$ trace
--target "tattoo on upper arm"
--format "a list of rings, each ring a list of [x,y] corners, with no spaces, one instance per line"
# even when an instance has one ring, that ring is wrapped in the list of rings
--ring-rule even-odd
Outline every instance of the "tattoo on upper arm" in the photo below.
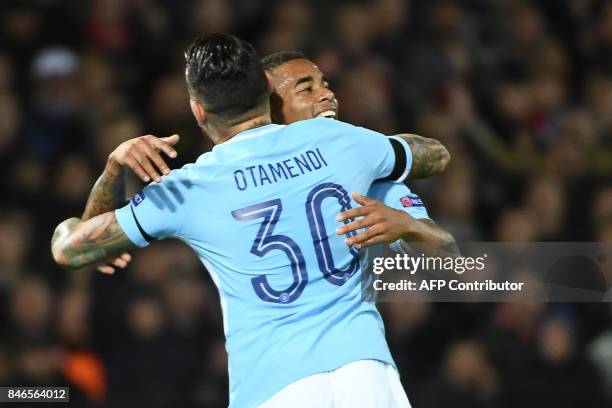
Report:
[[[53,255],[58,263],[68,269],[75,269],[116,255],[129,250],[135,247],[117,223],[114,212],[108,212],[82,222],[74,218],[65,221],[57,227],[52,242]]]
[[[423,178],[440,173],[445,169],[450,157],[449,153],[445,147],[438,141],[434,139],[422,137],[417,135],[409,134],[402,134],[398,136],[403,138],[410,146],[412,153],[412,164],[408,179],[414,179]]]

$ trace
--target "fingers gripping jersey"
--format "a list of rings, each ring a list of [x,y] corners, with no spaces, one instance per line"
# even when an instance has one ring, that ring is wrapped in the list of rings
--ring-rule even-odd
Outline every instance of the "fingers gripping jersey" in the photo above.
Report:
[[[146,246],[151,240],[175,237],[185,241],[197,252],[218,287],[222,305],[230,374],[230,406],[251,407],[269,398],[285,386],[303,377],[334,369],[356,360],[373,359],[393,364],[384,336],[382,321],[374,305],[361,302],[359,252],[344,245],[344,237],[336,236],[335,231],[341,224],[334,220],[337,214],[356,205],[349,194],[354,191],[364,194],[376,179],[401,179],[407,175],[412,159],[409,147],[400,139],[391,139],[377,133],[341,122],[321,118],[297,122],[289,126],[269,125],[243,132],[203,155],[194,163],[172,172],[159,183],[152,183],[132,199],[129,205],[116,211],[117,220],[130,239],[139,246]]]

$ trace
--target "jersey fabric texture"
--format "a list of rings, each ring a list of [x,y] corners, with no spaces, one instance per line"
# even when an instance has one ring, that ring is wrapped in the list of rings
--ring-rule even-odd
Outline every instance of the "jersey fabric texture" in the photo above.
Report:
[[[334,219],[341,212],[357,205],[350,197],[351,190],[365,195],[375,179],[400,181],[407,176],[412,162],[410,148],[404,141],[334,120],[318,118],[287,125],[268,125],[240,133],[190,164],[163,177],[161,183],[151,183],[126,206],[116,211],[117,221],[131,241],[142,248],[152,240],[173,237],[182,240],[195,250],[211,275],[220,293],[230,378],[230,407],[256,407],[287,385],[307,376],[332,370],[354,361],[369,359],[394,364],[385,340],[381,317],[373,304],[361,302],[360,284],[361,256],[357,249],[347,247],[335,231],[341,224]]]

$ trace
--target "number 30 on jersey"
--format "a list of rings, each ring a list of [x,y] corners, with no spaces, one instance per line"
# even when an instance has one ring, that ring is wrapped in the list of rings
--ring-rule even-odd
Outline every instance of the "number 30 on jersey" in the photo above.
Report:
[[[289,260],[293,281],[285,290],[278,290],[271,287],[265,275],[252,278],[252,285],[257,295],[264,301],[276,303],[290,303],[294,301],[300,296],[308,282],[308,274],[304,257],[302,251],[296,242],[288,236],[272,233],[280,217],[283,208],[281,199],[274,199],[232,211],[232,215],[236,220],[245,221],[262,218],[261,224],[250,251],[254,255],[261,257],[274,250],[279,250],[285,253]],[[319,269],[329,283],[339,286],[343,285],[358,270],[359,264],[356,248],[351,247],[346,249],[352,254],[352,260],[346,268],[340,270],[335,266],[325,227],[324,217],[322,211],[322,203],[327,198],[336,198],[343,212],[351,208],[349,195],[342,186],[332,183],[325,183],[315,186],[309,193],[305,204],[305,208]],[[354,236],[356,232],[350,232],[346,237]]]

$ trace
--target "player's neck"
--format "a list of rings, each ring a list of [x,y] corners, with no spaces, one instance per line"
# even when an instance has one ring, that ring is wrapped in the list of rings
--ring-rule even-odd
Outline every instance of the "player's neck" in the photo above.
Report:
[[[230,135],[228,139],[234,136],[239,133],[243,132],[247,130],[252,129],[270,124],[271,122],[270,114],[268,112],[253,118],[233,126],[228,129],[228,134]]]
[[[271,122],[270,114],[267,111],[266,113],[256,116],[234,125],[221,129],[217,128],[214,133],[209,131],[209,135],[214,144],[220,144],[230,139],[235,135],[250,129],[252,129],[270,124]]]

